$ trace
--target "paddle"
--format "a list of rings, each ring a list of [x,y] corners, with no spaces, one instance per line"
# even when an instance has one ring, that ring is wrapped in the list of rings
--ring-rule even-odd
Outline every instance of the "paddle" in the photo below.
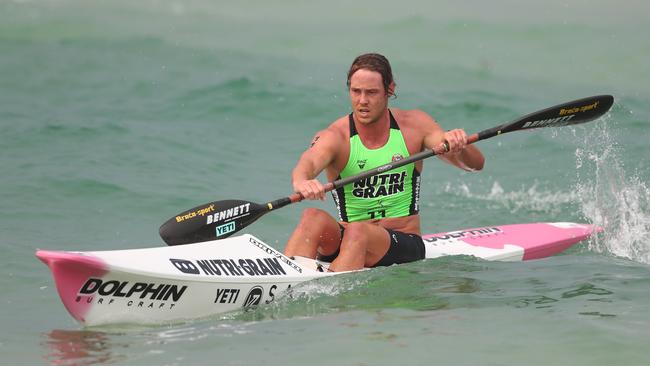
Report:
[[[170,219],[161,226],[159,232],[163,240],[169,245],[177,245],[225,238],[237,232],[251,224],[264,214],[292,203],[300,202],[303,198],[300,194],[295,193],[289,196],[263,204],[259,204],[242,200],[225,200],[213,202],[190,209]],[[608,111],[612,105],[614,100],[611,95],[600,95],[572,101],[529,114],[514,121],[468,136],[468,143],[473,143],[506,133],[515,131],[547,127],[555,127],[580,124],[596,119]],[[389,163],[347,178],[341,179],[325,184],[326,191],[328,192],[343,186],[413,162],[443,153],[447,146],[443,146],[438,151],[427,150],[398,161]]]

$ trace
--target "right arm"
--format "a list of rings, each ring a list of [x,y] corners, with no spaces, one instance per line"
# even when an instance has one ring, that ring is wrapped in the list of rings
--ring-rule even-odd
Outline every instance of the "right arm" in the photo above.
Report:
[[[325,186],[319,181],[316,178],[320,173],[334,162],[340,149],[340,145],[343,141],[336,131],[331,127],[317,133],[312,140],[311,147],[302,154],[292,173],[292,180],[294,191],[300,194],[306,199],[317,199],[324,200],[325,194]]]

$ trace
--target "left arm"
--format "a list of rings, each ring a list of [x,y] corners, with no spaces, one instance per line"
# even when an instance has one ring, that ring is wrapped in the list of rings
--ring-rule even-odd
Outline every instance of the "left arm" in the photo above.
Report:
[[[437,151],[444,151],[441,147],[446,141],[450,151],[437,155],[443,160],[466,171],[477,171],[483,168],[485,159],[480,150],[475,146],[467,143],[468,136],[464,130],[460,129],[456,129],[445,132],[436,121],[424,112],[420,112],[419,119],[424,120],[421,124],[424,128],[424,148],[431,149]]]
[[[467,171],[475,171],[482,170],[485,160],[481,151],[475,146],[467,143],[467,135],[463,129],[454,129],[444,133],[443,140],[447,142],[449,146],[449,152],[439,155],[441,159],[451,164]]]

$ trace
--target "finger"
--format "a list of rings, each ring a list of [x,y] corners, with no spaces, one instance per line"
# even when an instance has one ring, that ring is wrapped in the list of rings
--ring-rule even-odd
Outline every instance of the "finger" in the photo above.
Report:
[[[311,181],[310,184],[310,191],[312,194],[312,199],[315,199],[324,200],[324,193],[325,195],[324,186],[317,181]]]
[[[449,152],[454,153],[458,151],[458,141],[456,137],[456,136],[451,135],[448,139],[449,148]]]
[[[314,193],[310,185],[307,183],[302,186],[300,192],[305,198],[310,199],[314,199]]]
[[[467,145],[468,139],[468,137],[464,130],[459,130],[459,134],[461,145],[462,143],[463,148]]]
[[[453,142],[453,146],[452,150],[456,153],[461,151],[466,147],[467,143],[467,137],[466,133],[462,130],[458,129],[459,130],[454,130],[454,137],[452,138]]]
[[[319,183],[317,187],[318,189],[318,199],[321,199],[319,200],[324,201],[325,199],[325,193],[326,195],[325,189],[323,185]]]
[[[310,182],[309,186],[310,198],[313,199],[318,199],[318,189],[316,185],[312,182]]]
[[[317,190],[318,189],[314,187],[313,183],[310,183],[308,187],[308,190],[310,199],[316,199],[318,194]]]
[[[433,150],[434,151],[436,155],[443,155],[449,152],[450,150],[450,146],[448,141],[444,140],[438,147],[434,147]]]

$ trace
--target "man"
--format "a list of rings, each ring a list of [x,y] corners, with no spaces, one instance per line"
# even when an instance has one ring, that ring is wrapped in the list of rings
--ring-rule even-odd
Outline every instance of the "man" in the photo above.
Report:
[[[467,135],[461,128],[445,132],[428,114],[418,110],[388,109],[388,99],[395,94],[395,84],[389,62],[384,56],[377,54],[365,54],[356,58],[349,69],[347,80],[353,113],[335,121],[327,128],[316,134],[309,149],[303,153],[292,173],[293,189],[307,199],[324,199],[324,185],[315,179],[322,171],[326,172],[329,181],[353,175],[384,164],[392,160],[398,160],[427,149],[434,149],[442,159],[464,170],[474,171],[483,169],[484,157],[477,147],[467,144]],[[423,259],[425,255],[425,246],[420,236],[419,199],[420,174],[422,167],[421,160],[349,185],[332,192],[339,212],[340,222],[323,210],[312,208],[305,209],[298,225],[286,245],[285,252],[287,256],[297,255],[331,262],[330,271],[343,271],[408,262]]]

